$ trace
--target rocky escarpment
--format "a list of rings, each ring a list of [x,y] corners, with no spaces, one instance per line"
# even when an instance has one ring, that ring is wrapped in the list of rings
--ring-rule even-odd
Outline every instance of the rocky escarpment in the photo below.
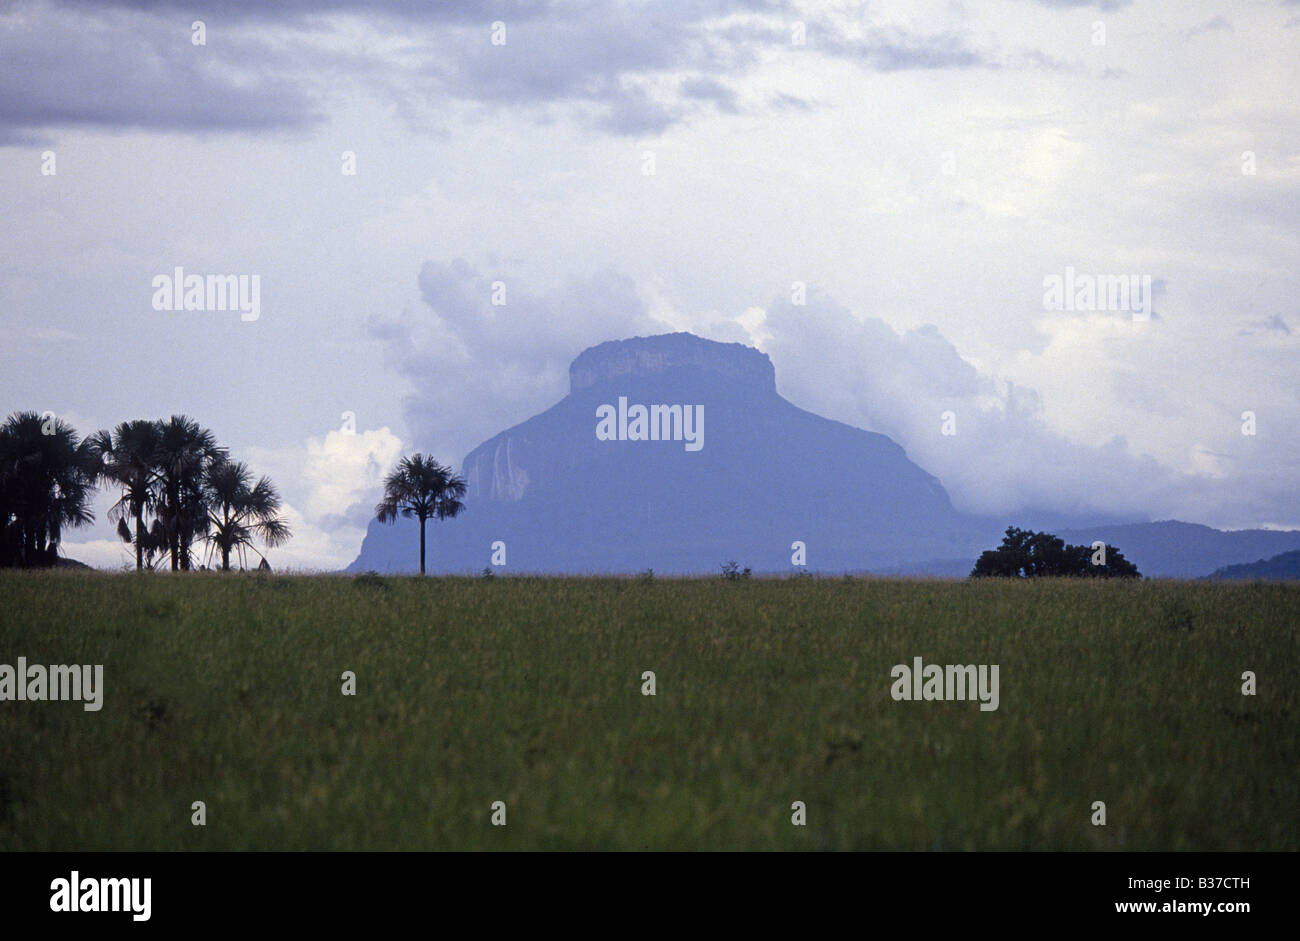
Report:
[[[585,351],[575,359],[570,368],[570,393],[602,383],[621,380],[630,377],[647,377],[661,374],[678,367],[689,367],[709,371],[724,379],[745,384],[757,392],[775,392],[775,370],[767,354],[741,344],[710,341],[685,332],[605,342]]]
[[[707,384],[714,390],[724,387],[744,391],[758,399],[776,395],[774,367],[767,355],[743,344],[715,342],[685,332],[604,342],[581,353],[570,366],[570,397],[582,397],[591,389],[608,388],[615,391],[633,381],[661,379],[671,374],[707,377]],[[555,451],[550,430],[541,435],[535,422],[526,422],[483,443],[466,457],[461,471],[468,484],[468,498],[501,502],[519,501],[542,479],[570,471],[575,465],[574,454]],[[587,449],[579,446],[576,453],[584,454]]]

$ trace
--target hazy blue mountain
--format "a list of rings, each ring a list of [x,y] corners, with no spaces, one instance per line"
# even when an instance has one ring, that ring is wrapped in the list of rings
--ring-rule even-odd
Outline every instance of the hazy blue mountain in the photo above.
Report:
[[[1300,549],[1277,555],[1268,559],[1261,559],[1252,563],[1236,564],[1223,567],[1205,578],[1210,579],[1257,579],[1280,580],[1300,580]]]
[[[1191,578],[1207,575],[1222,567],[1247,560],[1258,559],[1300,548],[1300,531],[1249,530],[1223,531],[1201,525],[1175,521],[1091,527],[1057,532],[1067,543],[1089,545],[1097,539],[1118,546],[1127,558],[1135,563],[1144,576]]]
[[[867,569],[939,557],[976,554],[989,537],[989,524],[957,513],[939,481],[913,463],[893,440],[800,410],[777,394],[773,365],[765,354],[743,345],[718,343],[683,333],[605,343],[583,352],[570,367],[570,393],[552,408],[486,441],[467,456],[462,471],[468,483],[467,511],[457,519],[429,525],[431,565],[438,571],[480,571],[488,565],[493,541],[506,542],[508,570],[588,572],[714,572],[730,558],[759,571],[790,571],[793,542],[805,542],[809,568],[835,571]],[[620,396],[629,404],[703,405],[703,446],[691,452],[684,441],[601,441],[596,436],[598,406],[618,406]],[[414,524],[385,527],[372,522],[360,555],[348,570],[409,570],[416,565]]]
[[[1119,548],[1127,559],[1135,563],[1143,576],[1173,578],[1219,577],[1220,570],[1233,572],[1220,577],[1260,577],[1273,578],[1296,577],[1283,574],[1262,574],[1274,571],[1266,567],[1275,560],[1221,569],[1226,559],[1243,560],[1272,552],[1281,547],[1300,547],[1300,532],[1259,530],[1223,531],[1200,525],[1173,521],[1093,525],[1065,529],[1031,521],[1044,518],[1011,513],[1007,523],[1023,529],[1045,530],[1060,536],[1066,543],[1088,545],[1098,540]],[[927,575],[958,577],[969,575],[974,563],[974,557],[927,560],[879,569],[873,574],[910,576]],[[1281,565],[1297,553],[1287,553],[1277,557]],[[991,541],[985,548],[995,548],[1001,536]],[[1236,569],[1252,569],[1238,576]],[[1256,564],[1261,566],[1259,575],[1253,571]]]
[[[1222,565],[1300,547],[1300,534],[1257,531],[1229,533],[1183,523],[1129,523],[1114,519],[1086,519],[1042,509],[993,518],[958,513],[939,481],[912,462],[893,440],[801,410],[777,394],[773,364],[765,354],[744,345],[719,343],[681,333],[603,343],[580,354],[570,366],[570,393],[550,409],[487,440],[467,456],[461,469],[469,487],[462,517],[428,524],[430,572],[476,572],[488,567],[496,540],[506,543],[507,571],[713,573],[728,559],[762,572],[791,572],[792,542],[805,542],[809,571],[965,576],[982,550],[997,546],[1007,525],[1052,531],[1073,544],[1101,539],[1120,548],[1146,575],[1190,577],[1208,574]],[[632,405],[703,406],[703,446],[691,451],[686,440],[598,440],[598,408],[618,409],[620,396]],[[371,522],[359,556],[347,571],[412,571],[418,567],[416,523],[400,519],[393,527]]]

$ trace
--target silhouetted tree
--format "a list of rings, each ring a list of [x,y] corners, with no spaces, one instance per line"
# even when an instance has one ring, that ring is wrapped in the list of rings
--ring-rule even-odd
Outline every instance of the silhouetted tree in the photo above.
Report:
[[[97,482],[104,481],[119,489],[119,497],[108,513],[123,541],[134,545],[137,570],[155,569],[155,560],[170,557],[171,570],[191,568],[193,542],[202,537],[222,552],[223,568],[228,568],[231,551],[243,552],[256,536],[274,547],[289,538],[289,529],[278,513],[281,499],[265,476],[254,485],[245,465],[229,463],[225,449],[218,446],[212,433],[185,415],[175,415],[165,421],[133,420],[79,441],[74,430],[56,417],[21,411],[10,416],[0,428],[0,566],[56,564],[63,527],[94,521],[89,505]]]
[[[146,535],[145,516],[154,514],[158,506],[156,461],[160,448],[160,423],[149,420],[134,420],[119,424],[112,432],[100,431],[91,436],[90,441],[102,464],[101,476],[120,487],[120,496],[109,512],[109,519],[117,523],[117,532],[125,543],[134,543],[137,572],[145,568],[146,541],[153,537]],[[127,523],[127,518],[134,522],[134,531]]]
[[[225,450],[217,446],[214,435],[195,421],[183,415],[176,415],[159,424],[158,450],[155,459],[158,490],[157,515],[163,526],[172,570],[189,569],[191,564],[191,541],[207,532],[208,518],[202,490],[203,476],[207,467],[226,456]]]
[[[0,428],[0,565],[56,565],[63,527],[89,524],[94,518],[90,503],[99,471],[97,455],[89,441],[80,441],[74,429],[58,418],[28,411],[12,414]]]
[[[1093,551],[1090,547],[1069,545],[1055,535],[1008,527],[999,548],[982,552],[971,573],[972,577],[992,576],[997,577],[1141,577],[1137,567],[1125,558],[1117,547],[1106,546],[1104,564],[1093,564]]]
[[[231,552],[238,552],[243,563],[244,549],[250,549],[262,556],[252,544],[255,536],[271,547],[283,544],[291,535],[288,525],[279,514],[281,503],[279,496],[270,480],[264,476],[252,485],[252,474],[244,463],[218,459],[204,470],[202,491],[208,519],[208,530],[205,535],[209,548],[220,552],[223,570],[228,572]]]
[[[458,515],[465,508],[461,499],[467,490],[465,480],[432,458],[418,453],[403,459],[385,480],[384,499],[375,507],[376,519],[382,524],[392,524],[399,515],[407,518],[416,517],[420,525],[419,548],[421,575],[426,574],[425,523],[429,518],[444,519]]]

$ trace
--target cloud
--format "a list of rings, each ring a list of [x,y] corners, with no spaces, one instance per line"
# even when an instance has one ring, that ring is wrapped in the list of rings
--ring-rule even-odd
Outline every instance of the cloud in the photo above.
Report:
[[[365,533],[364,527],[323,526],[298,510],[293,504],[285,503],[280,510],[292,533],[292,538],[284,545],[271,550],[260,547],[274,571],[332,572],[343,569],[357,556]],[[250,556],[251,563],[256,564],[257,556]]]
[[[12,143],[30,141],[38,129],[86,126],[114,129],[137,128],[189,131],[249,131],[310,125],[320,118],[299,81],[278,73],[286,64],[282,56],[256,37],[239,33],[212,37],[206,46],[191,45],[189,18],[173,17],[165,20],[125,11],[75,12],[43,5],[21,4],[0,15],[0,136]]]
[[[618,82],[616,90],[606,96],[603,108],[593,119],[594,127],[616,134],[637,136],[658,134],[674,124],[682,115],[682,110],[668,106],[656,100],[643,88],[624,82]]]
[[[684,79],[681,84],[682,94],[687,98],[711,102],[722,112],[732,114],[738,113],[737,97],[735,91],[721,82],[706,76]]]
[[[1110,438],[1097,445],[1082,442],[1055,430],[1040,392],[977,369],[931,324],[899,332],[878,318],[860,318],[827,296],[813,293],[804,307],[783,298],[771,304],[761,325],[762,347],[774,360],[779,391],[797,405],[849,424],[886,434],[904,446],[911,458],[940,479],[961,509],[981,513],[1001,513],[1027,507],[1051,508],[1056,511],[1215,521],[1270,519],[1277,515],[1300,518],[1278,464],[1244,460],[1235,423],[1220,430],[1234,460],[1209,467],[1189,457],[1190,470],[1176,467],[1139,452],[1128,439],[1125,414],[1114,414]],[[1138,414],[1142,409],[1140,390],[1127,386],[1114,392]],[[1100,314],[1091,329],[1124,329]],[[943,434],[943,420],[951,412],[956,434]]]
[[[1052,8],[1067,9],[1076,9],[1090,7],[1105,11],[1115,11],[1131,5],[1132,0],[1033,0],[1040,5]]]
[[[1275,314],[1264,320],[1250,322],[1249,328],[1239,331],[1239,335],[1251,335],[1261,331],[1275,333],[1288,337],[1292,336],[1293,332],[1280,314]]]
[[[383,479],[403,454],[403,443],[388,427],[359,431],[334,430],[321,437],[310,437],[300,446],[274,449],[248,448],[250,465],[259,476],[264,473],[277,484],[284,500],[282,510],[294,535],[286,545],[266,552],[273,566],[330,570],[345,567],[356,555],[382,490]]]
[[[1194,26],[1181,31],[1181,35],[1186,39],[1214,31],[1234,31],[1231,23],[1221,15],[1216,15],[1215,17]]]
[[[818,42],[817,48],[830,54],[858,61],[872,70],[886,72],[905,70],[962,69],[993,66],[995,62],[988,54],[972,48],[965,38],[953,33],[922,35],[896,27],[869,29],[861,38],[849,38],[833,34]]]
[[[492,0],[458,0],[448,3],[423,0],[278,0],[273,4],[249,3],[245,0],[205,0],[202,6],[203,15],[226,20],[285,20],[304,19],[332,13],[374,14],[432,22],[460,22],[485,23],[501,17],[501,4]],[[72,0],[67,5],[93,9],[111,5],[129,9],[187,16],[195,12],[195,5],[185,0],[83,0]],[[515,19],[529,19],[557,6],[554,0],[513,0],[509,5],[509,17]]]
[[[422,266],[417,279],[422,306],[395,318],[376,318],[370,325],[371,336],[383,344],[388,362],[411,386],[403,410],[416,447],[457,468],[467,452],[491,436],[553,404],[568,392],[568,367],[575,356],[589,346],[616,337],[666,332],[670,327],[652,316],[632,279],[610,269],[538,290],[506,274],[490,274],[462,258],[447,262],[429,261]]]
[[[311,438],[307,441],[303,477],[309,489],[305,510],[310,517],[326,520],[344,516],[355,506],[364,505],[368,516],[370,504],[364,502],[381,488],[384,477],[402,455],[402,442],[388,428],[384,428],[359,432],[331,431],[323,439]]]
[[[34,2],[15,3],[0,22],[0,81],[0,143],[32,143],[46,130],[75,126],[193,132],[241,132],[299,128],[319,123],[347,96],[360,92],[418,122],[421,110],[444,117],[449,104],[471,118],[476,110],[507,109],[550,122],[558,109],[587,126],[613,135],[652,136],[700,112],[704,103],[727,115],[742,111],[735,88],[721,78],[740,79],[774,56],[792,51],[790,23],[808,19],[808,52],[883,71],[1055,66],[1042,52],[1002,61],[955,31],[928,33],[890,22],[859,29],[855,18],[808,12],[785,0],[681,2],[667,16],[653,3],[530,3],[505,7],[490,3],[350,2],[251,4],[216,2],[197,8],[175,2],[121,1],[56,7]],[[190,23],[204,17],[207,45],[191,44]],[[777,107],[801,100],[783,96]]]

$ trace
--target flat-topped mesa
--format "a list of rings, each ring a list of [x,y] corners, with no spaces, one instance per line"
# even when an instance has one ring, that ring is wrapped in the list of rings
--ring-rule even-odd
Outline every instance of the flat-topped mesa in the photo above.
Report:
[[[766,354],[739,343],[724,343],[703,339],[692,334],[683,332],[605,342],[582,352],[570,365],[570,394],[601,382],[628,376],[650,376],[678,366],[696,367],[712,371],[762,391],[775,392],[775,374],[773,365]]]

